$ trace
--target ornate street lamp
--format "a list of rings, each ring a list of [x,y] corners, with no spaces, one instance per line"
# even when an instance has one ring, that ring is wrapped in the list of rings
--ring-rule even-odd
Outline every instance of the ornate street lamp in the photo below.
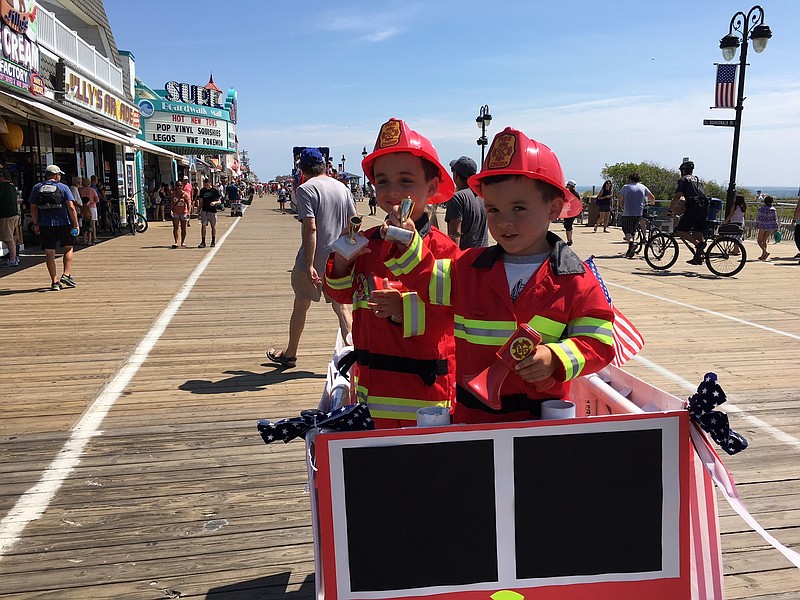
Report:
[[[362,166],[362,172],[363,176],[362,189],[364,195],[366,195],[367,187],[367,180],[365,172],[363,169],[363,163]],[[362,156],[362,163],[364,159],[365,160],[368,154],[366,147],[364,146],[361,154]]]
[[[476,122],[479,129],[481,129],[481,137],[477,140],[477,144],[481,147],[481,167],[483,167],[485,156],[485,147],[489,144],[486,135],[486,128],[490,125],[492,118],[490,114],[488,105],[483,105],[480,109],[478,117],[476,118]]]
[[[730,177],[727,193],[725,215],[729,213],[734,201],[736,190],[736,179],[738,163],[738,155],[744,95],[745,75],[747,60],[748,40],[752,40],[754,52],[761,53],[766,48],[768,41],[772,36],[771,30],[764,22],[764,10],[757,5],[750,9],[746,15],[740,11],[734,14],[730,22],[729,33],[722,38],[719,45],[725,61],[731,61],[735,56],[737,48],[741,45],[739,65],[739,75],[734,132]]]
[[[342,173],[344,173],[346,172],[346,168],[345,163],[346,163],[346,159],[345,155],[342,155],[341,161],[342,169]]]

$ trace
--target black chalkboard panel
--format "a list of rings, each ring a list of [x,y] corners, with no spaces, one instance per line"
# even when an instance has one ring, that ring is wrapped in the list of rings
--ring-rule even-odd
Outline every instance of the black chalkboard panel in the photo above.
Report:
[[[346,448],[342,450],[350,583],[352,592],[383,591],[446,585],[463,585],[498,580],[495,493],[494,452],[492,439],[440,443],[407,444],[378,447]]]
[[[553,436],[519,437],[514,440],[515,508],[517,575],[518,579],[659,571],[662,566],[662,430],[656,429]]]

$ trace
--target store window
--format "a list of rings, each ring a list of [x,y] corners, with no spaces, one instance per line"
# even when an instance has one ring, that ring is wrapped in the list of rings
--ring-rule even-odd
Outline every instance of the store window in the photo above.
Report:
[[[52,132],[53,152],[53,163],[60,167],[66,174],[61,180],[65,182],[71,182],[73,177],[78,175],[78,171],[76,157],[76,150],[75,135],[71,133],[58,131],[54,129]]]

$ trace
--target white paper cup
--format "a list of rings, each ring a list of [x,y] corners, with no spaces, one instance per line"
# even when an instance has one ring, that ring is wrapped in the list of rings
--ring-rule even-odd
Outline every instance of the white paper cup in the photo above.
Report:
[[[424,427],[450,425],[450,416],[449,409],[444,407],[432,406],[422,408],[417,411],[417,426]]]
[[[575,404],[569,401],[561,400],[547,400],[542,402],[541,409],[541,420],[552,420],[574,418],[576,414]]]

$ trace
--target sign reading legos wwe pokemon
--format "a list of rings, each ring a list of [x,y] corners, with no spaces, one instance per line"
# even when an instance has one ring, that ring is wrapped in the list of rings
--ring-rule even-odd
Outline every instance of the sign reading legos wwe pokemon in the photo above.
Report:
[[[381,128],[378,141],[379,148],[385,148],[397,145],[400,141],[402,131],[400,122],[395,120],[390,120],[384,124]]]
[[[496,137],[490,149],[487,159],[488,169],[502,169],[508,167],[516,150],[516,137],[511,134],[503,134]]]

